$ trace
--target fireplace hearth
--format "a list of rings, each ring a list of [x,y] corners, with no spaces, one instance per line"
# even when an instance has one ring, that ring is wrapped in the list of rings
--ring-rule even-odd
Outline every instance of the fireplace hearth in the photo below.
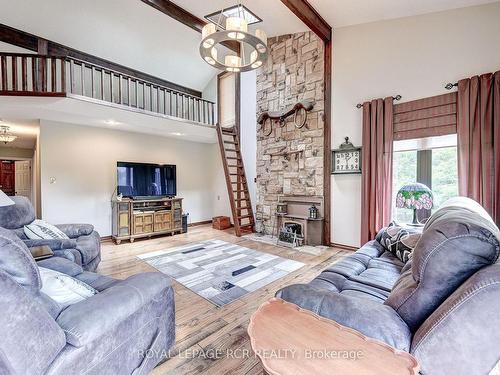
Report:
[[[279,243],[285,245],[295,247],[304,245],[303,224],[298,222],[292,221],[287,221],[289,222],[284,222],[279,233],[278,238]]]
[[[304,245],[309,245],[313,246],[322,245],[323,237],[323,215],[324,209],[323,198],[318,196],[282,196],[279,203],[286,203],[287,207],[286,213],[276,212],[276,234],[280,244],[294,247]],[[318,210],[318,214],[316,218],[309,218],[309,209],[314,204]]]

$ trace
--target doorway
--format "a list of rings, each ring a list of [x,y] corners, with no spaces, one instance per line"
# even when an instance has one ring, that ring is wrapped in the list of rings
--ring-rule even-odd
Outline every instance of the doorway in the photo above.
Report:
[[[31,160],[0,160],[0,188],[7,196],[24,196],[32,202],[32,173]]]

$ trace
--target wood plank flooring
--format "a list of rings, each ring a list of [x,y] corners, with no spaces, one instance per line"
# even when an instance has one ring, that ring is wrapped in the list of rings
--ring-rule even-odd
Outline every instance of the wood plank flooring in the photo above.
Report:
[[[233,230],[222,231],[214,230],[208,225],[190,227],[188,233],[169,237],[161,237],[116,245],[105,242],[102,247],[102,259],[97,272],[117,278],[125,278],[136,273],[157,271],[152,267],[135,256],[145,253],[209,239],[218,239],[282,257],[303,262],[306,266],[221,308],[217,307],[180,284],[174,281],[176,309],[176,345],[171,349],[172,357],[160,365],[153,371],[153,375],[221,374],[247,375],[262,374],[262,368],[258,360],[252,353],[247,332],[249,318],[260,304],[274,296],[275,292],[286,285],[308,282],[321,272],[326,267],[350,253],[349,251],[333,248],[328,249],[318,256],[299,252],[294,250],[253,241],[235,236]]]

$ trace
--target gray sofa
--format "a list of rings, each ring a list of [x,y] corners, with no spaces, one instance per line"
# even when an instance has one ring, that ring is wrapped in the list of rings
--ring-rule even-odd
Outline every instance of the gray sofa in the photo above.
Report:
[[[81,266],[84,270],[91,271],[95,271],[101,259],[100,248],[100,237],[91,224],[68,224],[56,225],[59,229],[67,235],[70,239],[58,240],[31,240],[26,237],[23,229],[24,225],[30,224],[35,218],[35,212],[31,203],[27,198],[20,196],[11,197],[16,204],[4,207],[0,207],[0,227],[12,230],[16,233],[19,238],[23,240],[28,247],[47,245],[51,248],[55,256],[62,257],[70,260]]]
[[[13,232],[0,228],[0,337],[0,374],[36,375],[43,374],[133,374],[147,374],[168,352],[175,339],[174,295],[169,278],[160,273],[145,273],[132,276],[124,280],[117,280],[85,271],[78,265],[64,258],[54,257],[35,263],[27,247]],[[94,287],[99,293],[63,309],[60,305],[40,291],[41,281],[37,264],[72,276]]]
[[[500,359],[500,266],[498,262],[500,251],[500,232],[483,208],[475,202],[466,198],[455,198],[450,200],[430,217],[414,250],[412,257],[405,265],[376,241],[370,241],[356,252],[331,266],[308,284],[292,285],[278,291],[277,296],[311,311],[413,354],[418,359],[423,375],[446,374],[465,375],[488,374]]]

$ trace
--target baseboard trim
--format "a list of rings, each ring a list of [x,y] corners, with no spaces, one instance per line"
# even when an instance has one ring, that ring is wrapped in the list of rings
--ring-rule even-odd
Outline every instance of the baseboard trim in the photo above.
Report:
[[[188,227],[190,227],[202,225],[211,224],[212,222],[212,220],[207,220],[203,221],[195,222],[188,224]]]
[[[330,246],[333,247],[343,249],[343,250],[356,251],[358,250],[358,248],[353,246],[336,243],[330,243]]]

